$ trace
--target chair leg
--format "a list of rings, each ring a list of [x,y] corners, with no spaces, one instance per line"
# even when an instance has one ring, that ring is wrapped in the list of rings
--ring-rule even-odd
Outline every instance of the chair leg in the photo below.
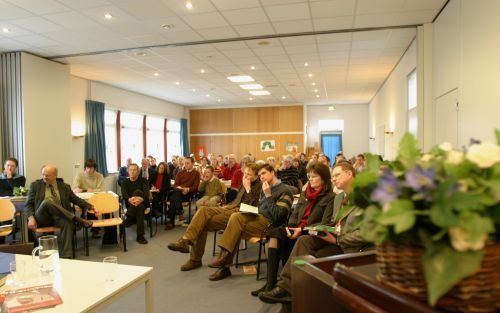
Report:
[[[260,279],[260,275],[261,259],[263,243],[261,240],[259,243],[259,248],[257,264],[257,271],[256,280],[258,281]]]
[[[213,256],[217,255],[216,254],[216,243],[217,231],[214,232],[213,247]]]
[[[150,238],[154,237],[153,236],[152,221],[152,213],[151,211],[149,215],[148,213],[148,221],[150,232]]]
[[[89,256],[89,246],[88,233],[88,229],[86,228],[84,228],[84,244],[85,246],[86,256]]]
[[[123,233],[122,231],[123,241],[123,246],[124,252],[127,252],[128,251],[126,245],[126,227],[123,227]],[[116,226],[119,227],[121,226]]]
[[[236,268],[238,268],[239,260],[239,253],[240,249],[239,248],[239,243],[238,245],[236,255],[235,269]]]

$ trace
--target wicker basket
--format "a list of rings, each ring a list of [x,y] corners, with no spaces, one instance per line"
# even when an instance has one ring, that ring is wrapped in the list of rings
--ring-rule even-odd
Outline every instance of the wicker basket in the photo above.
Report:
[[[464,279],[440,299],[436,305],[440,309],[453,312],[500,312],[500,243],[486,245],[484,258],[481,267],[477,273]],[[377,261],[379,272],[377,277],[379,281],[414,297],[423,302],[427,301],[426,283],[421,260],[424,252],[423,245],[406,245],[386,243],[377,246]]]

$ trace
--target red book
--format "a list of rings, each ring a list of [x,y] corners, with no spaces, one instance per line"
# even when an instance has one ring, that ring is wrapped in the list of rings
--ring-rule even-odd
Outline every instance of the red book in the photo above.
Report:
[[[62,300],[60,296],[54,288],[52,284],[44,285],[15,289],[6,291],[2,296],[4,310],[9,313],[24,312],[37,309],[55,306],[62,303]]]

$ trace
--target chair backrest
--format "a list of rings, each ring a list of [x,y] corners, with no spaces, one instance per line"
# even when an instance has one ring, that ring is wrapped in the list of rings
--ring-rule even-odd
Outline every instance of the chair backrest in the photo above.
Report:
[[[91,197],[88,201],[91,204],[102,214],[112,213],[118,211],[119,209],[119,198],[109,193],[98,193]]]
[[[12,203],[10,199],[0,199],[0,222],[11,221],[13,220],[13,217],[15,213],[15,207],[13,203]]]
[[[221,185],[222,190],[221,192],[223,195],[227,194],[227,187],[225,183],[223,182],[225,181],[219,180]]]

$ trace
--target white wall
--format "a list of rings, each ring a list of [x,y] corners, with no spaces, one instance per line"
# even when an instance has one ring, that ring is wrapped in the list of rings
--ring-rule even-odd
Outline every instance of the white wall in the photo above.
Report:
[[[484,140],[494,141],[493,129],[500,126],[500,94],[499,90],[500,52],[500,41],[496,39],[500,36],[500,1],[496,0],[466,1],[458,0],[451,0],[441,15],[434,24],[434,78],[433,95],[435,99],[454,88],[458,88],[459,111],[458,116],[458,146],[466,145],[471,137]]]
[[[320,106],[306,106],[307,126],[307,147],[313,147],[316,142],[320,148],[320,135],[318,129],[318,120],[339,119],[344,120],[343,145],[343,151],[347,158],[360,153],[368,151],[368,139],[369,135],[368,126],[368,104],[337,104],[334,111],[329,111],[327,106],[322,105]]]
[[[85,126],[85,100],[89,99],[105,103],[106,108],[118,109],[122,111],[131,112],[138,112],[156,116],[179,119],[188,116],[184,106],[168,102],[155,98],[143,95],[94,81],[90,81],[76,76],[70,76],[71,110],[71,119],[72,123],[81,123]],[[82,170],[81,166],[84,162],[84,138],[74,138],[72,141],[72,154],[73,174],[75,177],[77,173]]]
[[[370,140],[370,152],[374,153],[383,154],[385,159],[392,159],[396,157],[397,153],[397,145],[400,139],[407,130],[407,76],[416,68],[417,60],[417,51],[416,42],[414,41],[384,84],[383,86],[369,104],[369,127],[370,137],[374,137],[376,140]],[[382,125],[385,125],[385,131],[394,132],[394,134],[385,134],[377,133],[377,129]],[[384,139],[385,145],[384,151],[379,151],[379,141]]]
[[[25,174],[29,183],[41,177],[40,171],[43,164],[54,163],[59,169],[59,176],[71,184],[72,178],[72,164],[70,122],[70,80],[69,67],[28,54],[22,53],[22,87],[24,111],[24,137],[26,170]]]

